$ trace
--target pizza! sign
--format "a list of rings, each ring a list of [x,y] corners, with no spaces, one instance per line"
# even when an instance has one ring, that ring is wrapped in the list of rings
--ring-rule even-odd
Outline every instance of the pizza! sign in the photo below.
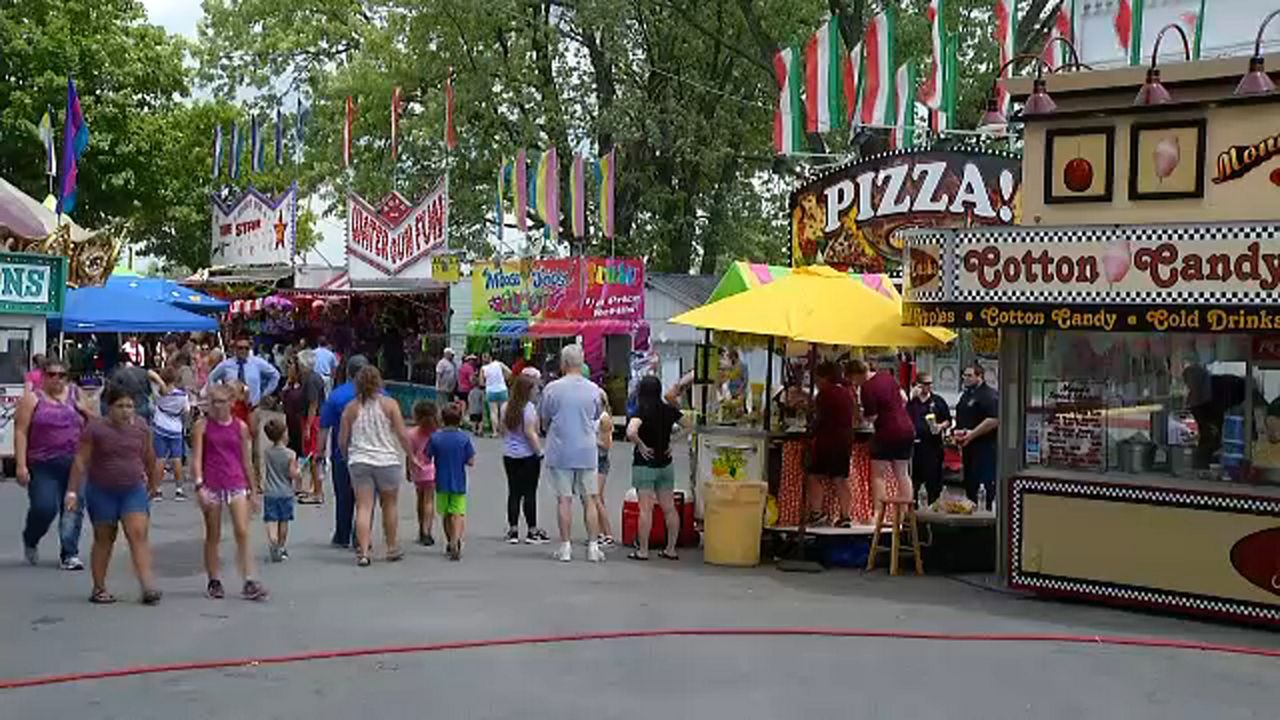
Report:
[[[1020,214],[1021,161],[1013,155],[927,150],[883,155],[862,160],[812,181],[791,195],[792,265],[826,264],[841,270],[876,273],[901,270],[904,242],[896,233],[909,228],[960,227],[1015,224]]]
[[[348,195],[347,241],[348,273],[353,282],[393,279],[422,280],[433,278],[430,258],[447,251],[448,219],[448,200],[447,189],[443,182],[413,206],[399,193],[392,192],[375,207],[353,192]]]
[[[216,195],[212,198],[212,222],[210,262],[214,266],[263,265],[288,265],[293,258],[296,239],[296,183],[274,200],[251,187],[241,195],[225,202]]]

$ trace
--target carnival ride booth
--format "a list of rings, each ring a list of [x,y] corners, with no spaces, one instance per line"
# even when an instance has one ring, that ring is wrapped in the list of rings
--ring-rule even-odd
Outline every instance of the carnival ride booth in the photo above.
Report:
[[[806,528],[803,523],[806,457],[812,438],[813,370],[820,361],[847,359],[867,348],[942,346],[954,336],[941,328],[903,328],[898,293],[883,275],[853,275],[819,266],[778,273],[777,278],[716,300],[674,318],[672,322],[703,328],[726,347],[700,345],[695,365],[695,412],[698,419],[695,443],[694,490],[706,482],[745,481],[768,483],[770,501],[765,524],[782,535],[836,535],[869,534],[873,500],[869,472],[869,428],[860,429],[850,461],[853,507],[839,509],[834,492],[827,500],[831,517],[854,517],[854,528]],[[764,346],[769,365],[763,380],[748,384],[746,412],[731,386],[737,381],[729,346]],[[774,359],[782,360],[781,387],[774,387]],[[846,309],[838,314],[829,311],[837,307]],[[763,270],[754,277],[764,280]]]
[[[1054,80],[1057,112],[1025,116],[1024,224],[1016,228],[914,231],[906,235],[913,266],[905,293],[907,322],[998,329],[1000,336],[999,498],[1002,508],[1001,545],[1011,586],[1022,590],[1277,625],[1280,621],[1280,319],[1274,297],[1280,282],[1280,164],[1275,137],[1280,95],[1235,93],[1244,61],[1234,59],[1169,65],[1163,75],[1173,101],[1158,105],[1131,104],[1144,75],[1139,68],[1084,72]]]

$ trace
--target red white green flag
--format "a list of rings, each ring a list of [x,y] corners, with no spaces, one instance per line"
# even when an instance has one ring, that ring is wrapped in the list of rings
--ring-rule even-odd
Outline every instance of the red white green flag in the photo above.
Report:
[[[999,59],[1000,65],[1003,69],[1000,73],[1000,78],[1007,78],[1011,76],[1012,68],[1008,63],[1014,57],[1015,49],[1016,0],[995,0],[995,38],[999,51]],[[1007,114],[1010,96],[1003,83],[999,83],[997,90],[1001,112]]]
[[[845,58],[843,76],[843,89],[845,96],[846,123],[851,126],[855,124],[860,117],[858,111],[863,79],[863,56],[862,43],[858,42]]]
[[[932,47],[931,52],[930,68],[920,89],[918,99],[928,107],[935,110],[941,108],[943,93],[943,72],[944,42],[945,32],[943,24],[944,0],[931,0],[926,14],[931,26]]]
[[[809,39],[805,47],[806,85],[806,110],[807,130],[811,133],[824,133],[843,127],[845,118],[843,83],[842,77],[843,55],[838,23],[835,16],[828,16],[827,21],[823,23]]]
[[[895,102],[896,113],[890,146],[894,148],[906,148],[914,145],[915,133],[915,99],[916,77],[915,63],[909,60],[898,68],[895,80],[896,95]]]
[[[892,66],[894,34],[894,16],[887,11],[875,16],[868,25],[863,38],[866,61],[863,68],[864,81],[861,105],[861,122],[865,125],[890,125],[893,119],[894,81]]]
[[[1066,44],[1055,39],[1060,38],[1073,42],[1073,25],[1066,1],[1060,6],[1048,34],[1040,57],[1049,67],[1056,68],[1061,66],[1070,61],[1069,52]]]
[[[774,117],[773,144],[775,154],[786,155],[796,153],[804,144],[804,111],[801,99],[801,74],[799,54],[796,48],[787,47],[780,50],[774,55],[774,65],[775,77],[779,90],[779,97]]]
[[[1141,65],[1141,53],[1144,0],[1120,0],[1113,25],[1119,45],[1129,56],[1130,65]]]
[[[1195,60],[1200,60],[1204,25],[1206,0],[1200,0],[1198,11],[1194,10],[1184,12],[1179,15],[1179,21],[1189,36],[1193,37],[1192,56]]]

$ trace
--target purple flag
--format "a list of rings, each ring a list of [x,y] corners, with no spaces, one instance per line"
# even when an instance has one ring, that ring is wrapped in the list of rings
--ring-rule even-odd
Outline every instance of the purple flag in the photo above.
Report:
[[[75,207],[76,201],[78,168],[77,161],[83,154],[89,141],[89,131],[83,116],[79,99],[72,79],[68,77],[68,84],[62,154],[60,166],[62,173],[59,185],[58,214],[70,214]]]

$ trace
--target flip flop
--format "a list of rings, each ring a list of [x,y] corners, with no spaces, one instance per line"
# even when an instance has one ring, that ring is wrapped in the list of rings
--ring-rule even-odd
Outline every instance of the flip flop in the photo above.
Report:
[[[638,561],[649,561],[649,556],[645,555],[640,555],[638,551],[633,551],[627,555],[627,559]]]
[[[402,560],[405,555],[404,551],[398,548],[396,551],[386,553],[385,562],[396,562]]]
[[[661,559],[676,561],[680,559],[678,555],[670,553],[664,550],[657,552],[658,557],[663,558]]]

